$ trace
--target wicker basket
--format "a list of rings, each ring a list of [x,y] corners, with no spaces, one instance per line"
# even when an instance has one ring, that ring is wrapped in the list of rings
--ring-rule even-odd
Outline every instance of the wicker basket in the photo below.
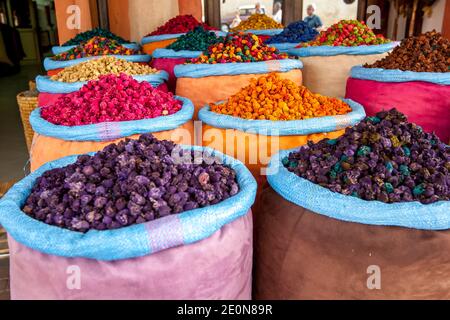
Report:
[[[38,104],[38,100],[37,93],[34,97],[34,91],[31,95],[29,90],[26,92],[22,92],[17,95],[17,100],[19,107],[20,112],[24,131],[26,143],[29,151],[30,150],[34,133],[29,121],[29,117],[32,111],[37,108]]]

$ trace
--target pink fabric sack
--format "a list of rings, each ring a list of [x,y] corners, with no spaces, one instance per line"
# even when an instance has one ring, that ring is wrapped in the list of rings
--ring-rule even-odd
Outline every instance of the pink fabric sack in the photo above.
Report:
[[[347,80],[346,98],[351,99],[363,105],[368,116],[372,116],[380,111],[390,109],[394,107],[406,115],[408,120],[421,126],[426,132],[430,132],[434,131],[442,141],[448,142],[450,138],[450,81],[447,83],[450,76],[444,73],[429,73],[405,72],[398,70],[370,69],[359,67],[353,67],[351,77]]]
[[[40,299],[61,300],[75,299],[80,300],[114,299],[151,300],[155,299],[186,300],[208,299],[245,300],[251,299],[252,283],[252,254],[253,250],[252,235],[252,215],[251,212],[223,227],[210,237],[193,244],[173,248],[139,258],[116,261],[103,261],[80,258],[68,258],[45,254],[22,245],[9,236],[11,298],[15,300],[36,300]]]
[[[7,230],[10,249],[10,283],[12,299],[140,299],[205,299],[242,300],[251,299],[252,283],[253,225],[251,207],[255,201],[257,184],[250,172],[241,162],[208,148],[183,146],[221,160],[235,171],[240,190],[237,194],[217,204],[170,215],[156,220],[113,230],[98,231],[93,230],[83,233],[48,225],[25,214],[21,209],[39,176],[48,170],[66,166],[75,162],[78,156],[70,156],[47,163],[13,186],[0,201],[0,224]]]

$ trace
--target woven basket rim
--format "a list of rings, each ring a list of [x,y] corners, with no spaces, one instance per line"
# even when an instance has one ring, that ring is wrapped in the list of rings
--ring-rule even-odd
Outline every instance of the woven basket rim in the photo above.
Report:
[[[17,94],[17,98],[26,99],[38,99],[38,96],[24,96],[25,92],[19,92],[21,93]]]

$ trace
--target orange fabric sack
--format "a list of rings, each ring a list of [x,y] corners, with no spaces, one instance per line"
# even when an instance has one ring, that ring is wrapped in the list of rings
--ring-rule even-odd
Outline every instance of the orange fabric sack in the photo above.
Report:
[[[256,77],[273,72],[279,74],[282,78],[286,78],[292,80],[298,85],[302,85],[302,63],[298,60],[276,60],[264,62],[244,63],[209,64],[201,65],[197,64],[179,65],[175,67],[174,71],[177,78],[176,93],[177,95],[186,97],[192,101],[195,107],[194,120],[196,120],[198,111],[207,104],[224,100],[250,83],[250,80]]]
[[[34,171],[47,162],[55,160],[65,156],[81,154],[98,151],[102,149],[109,144],[117,142],[126,138],[136,138],[140,134],[147,133],[151,133],[159,139],[164,139],[173,141],[179,144],[192,145],[194,132],[192,118],[194,109],[192,104],[187,98],[175,97],[183,102],[183,106],[181,110],[172,115],[157,118],[132,121],[114,122],[98,123],[100,124],[68,127],[52,124],[43,119],[40,114],[40,108],[34,110],[30,117],[30,122],[35,132],[30,152],[31,171]]]

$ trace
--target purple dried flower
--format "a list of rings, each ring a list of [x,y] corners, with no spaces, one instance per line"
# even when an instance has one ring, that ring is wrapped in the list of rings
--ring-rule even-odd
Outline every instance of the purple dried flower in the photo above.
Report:
[[[305,147],[283,159],[283,165],[290,171],[304,178],[328,188],[333,191],[349,195],[358,196],[366,200],[376,200],[389,203],[404,201],[420,201],[425,204],[437,201],[450,201],[450,148],[440,141],[435,134],[423,132],[420,127],[407,122],[406,116],[395,110],[379,112],[375,117],[367,118],[355,127],[347,129],[344,135],[337,139],[331,140],[325,139],[315,144],[311,142]]]
[[[138,223],[144,223],[155,219],[189,210],[216,204],[238,193],[239,189],[234,170],[216,162],[210,164],[205,162],[190,164],[177,164],[171,156],[175,146],[172,142],[158,140],[150,134],[143,134],[136,140],[127,139],[117,144],[111,144],[92,156],[81,155],[75,163],[68,166],[47,171],[37,180],[30,195],[26,200],[23,211],[32,217],[46,223],[85,233],[91,229],[102,230],[114,229]],[[191,158],[194,154],[189,150],[180,150],[180,156]]]

